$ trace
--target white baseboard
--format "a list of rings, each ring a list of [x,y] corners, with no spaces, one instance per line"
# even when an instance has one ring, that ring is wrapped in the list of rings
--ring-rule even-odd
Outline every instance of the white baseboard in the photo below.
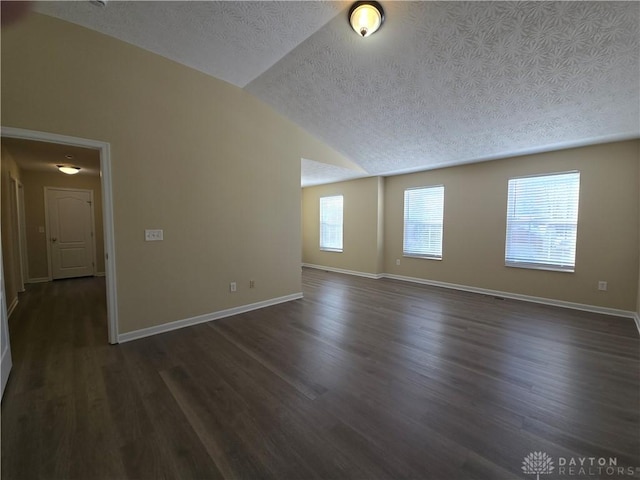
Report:
[[[566,308],[627,318],[634,318],[640,333],[640,320],[636,312],[571,302],[508,292],[487,289],[463,285],[406,276],[385,273],[377,275],[361,272],[354,272],[347,270],[309,264],[302,264],[305,267],[358,276],[377,279],[386,278],[415,283],[457,290],[486,295],[495,296],[517,300]]]
[[[7,307],[7,318],[9,318],[17,306],[18,304],[18,297],[16,296]]]
[[[501,291],[487,289],[469,286],[436,281],[413,277],[409,277],[391,274],[383,274],[387,278],[416,283],[439,287],[464,291],[486,295],[495,296],[517,300],[554,306],[615,316],[629,318],[633,318],[634,312],[606,307],[571,302],[560,300]]]
[[[35,283],[43,283],[51,281],[51,279],[47,277],[40,277],[38,278],[32,278],[28,279],[26,283],[30,283],[28,284]]]
[[[357,276],[374,279],[379,279],[384,277],[384,274],[374,274],[366,272],[362,272],[331,267],[326,266],[303,263],[301,267],[304,267],[322,270],[328,271],[336,273],[340,273]]]
[[[302,298],[303,296],[302,292],[297,293],[237,307],[180,320],[121,334],[118,335],[118,343],[122,343],[154,335],[167,332],[186,327],[227,317],[240,314],[278,304]]]
[[[634,320],[639,334],[640,336],[640,313],[636,312],[634,315]]]

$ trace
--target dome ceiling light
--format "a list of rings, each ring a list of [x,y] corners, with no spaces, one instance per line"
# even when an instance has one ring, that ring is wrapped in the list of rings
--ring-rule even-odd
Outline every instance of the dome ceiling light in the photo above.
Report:
[[[65,165],[56,165],[56,166],[60,172],[70,175],[76,174],[80,171],[80,167]]]
[[[377,31],[385,20],[384,13],[381,5],[375,1],[359,1],[354,3],[349,12],[349,22],[356,33],[363,37],[368,37]]]

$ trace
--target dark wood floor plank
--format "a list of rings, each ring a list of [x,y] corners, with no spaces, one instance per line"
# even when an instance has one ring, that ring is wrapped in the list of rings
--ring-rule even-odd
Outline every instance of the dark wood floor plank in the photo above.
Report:
[[[224,380],[239,397],[235,403],[241,402],[251,414],[257,426],[263,433],[262,443],[269,447],[271,460],[261,455],[261,460],[269,465],[279,478],[372,478],[372,471],[379,472],[376,465],[358,463],[354,457],[337,448],[329,433],[339,424],[335,417],[318,410],[315,405],[290,377],[274,370],[273,366],[255,354],[248,356],[234,342],[217,343],[219,347],[211,356],[205,368]],[[204,347],[214,340],[207,337],[206,331],[195,341]],[[214,324],[208,335],[218,335],[221,324]]]
[[[312,400],[327,390],[320,385],[313,384],[312,382],[302,380],[286,373],[274,363],[269,360],[266,356],[260,356],[256,351],[240,342],[236,341],[233,336],[226,333],[224,329],[216,329],[217,333],[225,338],[224,339],[233,344],[247,355],[258,361],[272,372],[280,377],[299,391],[308,398]],[[280,349],[280,353],[284,353]]]
[[[237,415],[232,423],[235,428],[230,428],[223,417],[217,415],[215,408],[216,404],[183,368],[177,367],[169,371],[160,372],[162,377],[166,383],[170,392],[180,406],[202,443],[224,478],[275,478],[257,462],[243,442],[238,430],[244,428],[249,421],[243,414]]]
[[[101,370],[95,357],[96,349],[85,347],[74,349],[75,357],[73,363],[73,408],[75,428],[71,443],[72,457],[69,462],[70,471],[66,478],[73,478],[82,479],[90,476],[95,479],[108,479],[121,477],[125,475],[124,465],[121,458],[119,445],[114,441],[115,427],[109,407],[107,379],[102,375],[95,375]]]
[[[640,340],[632,320],[384,279],[374,280],[303,269],[303,299],[116,346],[107,345],[104,278],[75,279],[28,286],[10,320],[14,366],[2,404],[2,479],[268,479],[488,479],[533,478],[521,470],[523,458],[532,451],[543,451],[554,457],[616,457],[620,466],[640,466]]]

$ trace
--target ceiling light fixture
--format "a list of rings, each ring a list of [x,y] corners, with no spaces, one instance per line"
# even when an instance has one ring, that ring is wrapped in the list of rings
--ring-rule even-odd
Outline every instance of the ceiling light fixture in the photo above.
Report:
[[[384,12],[381,5],[375,1],[359,1],[354,3],[349,12],[349,22],[356,33],[363,37],[367,37],[376,32],[380,27],[384,21]]]
[[[70,175],[72,175],[76,174],[80,171],[80,167],[71,166],[65,165],[56,165],[56,166],[60,172]]]

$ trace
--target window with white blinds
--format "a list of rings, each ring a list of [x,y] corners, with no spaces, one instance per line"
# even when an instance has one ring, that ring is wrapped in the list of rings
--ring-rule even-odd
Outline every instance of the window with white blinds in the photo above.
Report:
[[[442,259],[443,220],[444,202],[444,185],[407,189],[404,193],[404,226],[403,255],[408,256],[438,259]]]
[[[509,179],[508,184],[507,224],[505,261],[507,266],[568,271],[573,273],[575,264],[580,178],[580,172],[565,172],[554,174]]]
[[[343,196],[333,196],[329,197],[320,197],[320,249],[328,251],[343,252]]]

